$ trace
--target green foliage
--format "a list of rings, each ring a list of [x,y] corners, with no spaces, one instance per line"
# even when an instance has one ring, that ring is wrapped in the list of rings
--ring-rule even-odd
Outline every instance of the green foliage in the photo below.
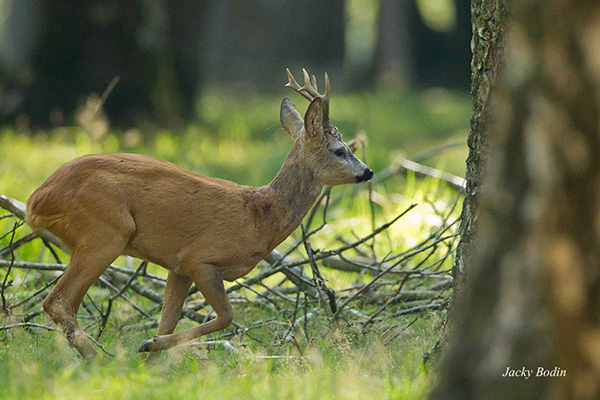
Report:
[[[284,337],[289,324],[272,323],[233,338],[232,343],[239,351],[233,353],[218,345],[208,352],[205,346],[179,347],[164,353],[155,365],[145,366],[134,351],[140,343],[154,334],[154,330],[134,331],[123,329],[125,325],[143,321],[132,309],[119,303],[109,319],[107,329],[99,341],[117,357],[106,365],[86,365],[75,353],[62,336],[44,331],[12,330],[0,333],[0,398],[91,398],[169,398],[352,399],[421,398],[427,393],[429,378],[422,365],[422,357],[435,343],[441,318],[438,312],[429,313],[414,322],[412,316],[378,320],[367,329],[342,323],[332,327],[323,315],[318,316],[296,334],[295,344]],[[175,132],[161,131],[148,134],[135,130],[124,132],[111,131],[98,139],[87,129],[75,127],[24,135],[5,128],[0,135],[0,193],[23,200],[61,164],[77,156],[97,152],[137,152],[169,160],[197,172],[256,186],[268,183],[280,167],[291,145],[291,140],[279,126],[279,98],[260,98],[242,99],[221,94],[207,94],[199,104],[200,122]],[[332,101],[332,118],[348,140],[361,130],[368,134],[367,161],[376,172],[386,167],[398,153],[407,155],[452,141],[465,140],[470,105],[467,98],[441,91],[421,93],[368,93],[335,97]],[[334,188],[331,197],[337,201],[329,210],[326,227],[310,239],[313,247],[324,249],[339,246],[339,236],[352,240],[372,231],[371,206],[378,227],[414,203],[420,204],[377,240],[378,257],[410,247],[424,238],[439,225],[456,200],[456,192],[437,180],[418,180],[410,173],[374,186],[371,204],[365,184]],[[290,321],[290,314],[265,307],[258,302],[234,304],[237,321],[247,326],[259,320]],[[457,174],[462,174],[466,151],[464,147],[428,162]],[[21,260],[53,262],[53,258],[36,240],[18,249],[15,256]],[[338,289],[359,281],[367,282],[370,277],[322,269],[328,285]],[[12,271],[13,288],[53,279],[53,272]],[[93,299],[102,305],[109,294],[105,289],[94,289]],[[0,235],[12,228],[13,219],[0,220]],[[234,329],[202,339],[229,337]],[[163,269],[152,265],[149,272],[165,275]],[[281,246],[285,249],[300,233],[296,233]],[[34,321],[48,324],[48,317],[41,315]],[[139,306],[147,310],[156,306],[140,301]],[[302,113],[306,107],[303,100],[295,99]],[[321,223],[322,216],[318,212],[312,227]],[[290,257],[305,257],[301,249]],[[192,324],[182,320],[178,330]],[[0,241],[0,248],[8,243],[7,237]],[[22,226],[17,237],[29,230]],[[441,267],[450,268],[450,259]],[[416,257],[410,262],[418,263],[422,258]],[[274,276],[272,284],[282,277]]]

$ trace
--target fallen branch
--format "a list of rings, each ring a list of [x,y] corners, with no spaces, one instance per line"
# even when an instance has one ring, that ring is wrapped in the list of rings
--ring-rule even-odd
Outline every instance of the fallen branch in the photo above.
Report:
[[[407,170],[413,171],[417,177],[433,177],[445,181],[450,186],[457,190],[464,189],[466,182],[464,178],[430,167],[424,165],[407,159],[403,157],[399,157],[388,167],[375,175],[372,181],[375,184],[384,180],[392,176],[403,172]]]
[[[468,145],[464,140],[460,140],[455,142],[444,144],[437,147],[432,148],[421,151],[410,156],[410,159],[414,161],[419,163],[423,161],[440,155],[448,151],[453,150],[457,148],[464,148]]]
[[[9,325],[0,326],[0,331],[1,331],[18,328],[37,328],[44,329],[50,331],[54,331],[55,329],[54,327],[40,324],[36,323],[26,322],[22,323],[17,323]]]
[[[309,239],[327,225],[327,210],[331,203],[329,187],[319,198],[307,217],[301,236],[284,249],[272,251],[259,266],[254,275],[235,282],[226,288],[232,303],[251,303],[260,307],[269,306],[263,311],[277,316],[245,327],[234,321],[232,330],[221,333],[217,338],[226,338],[241,334],[258,341],[247,333],[251,329],[270,324],[280,324],[287,328],[277,332],[277,337],[293,340],[302,353],[293,331],[303,326],[307,341],[313,339],[307,332],[309,320],[317,322],[324,314],[317,304],[326,305],[324,311],[330,318],[337,319],[344,313],[344,321],[365,325],[376,320],[444,307],[446,295],[452,281],[446,261],[453,253],[455,242],[454,225],[450,218],[459,200],[459,195],[448,212],[439,212],[434,204],[429,204],[441,220],[441,224],[431,229],[431,233],[410,248],[392,252],[382,259],[375,255],[384,240],[372,240],[392,226],[417,205],[413,204],[385,223],[376,228],[376,206],[370,199],[370,232],[353,240],[341,237],[337,238],[340,243],[334,248],[314,249]],[[99,338],[116,304],[116,300],[120,298],[148,320],[140,323],[138,318],[122,325],[127,329],[148,329],[157,327],[164,296],[158,292],[165,286],[165,277],[148,273],[144,261],[137,269],[111,264],[94,286],[109,289],[108,304],[103,308],[89,296],[98,293],[90,290],[82,306],[86,311],[79,318],[91,320],[87,328],[97,325]],[[61,262],[54,246],[64,247],[60,240],[48,232],[40,231],[27,234],[11,243],[13,249],[40,237],[57,261],[56,263],[37,263],[18,260],[0,260],[0,268],[8,268],[41,271],[65,271],[67,265]],[[19,296],[21,300],[9,307],[23,307],[22,324],[13,324],[14,328],[40,325],[29,321],[42,313],[40,303],[43,296],[60,277],[56,275],[51,281],[37,284],[31,292]],[[208,303],[193,296],[198,291],[194,286],[189,292],[180,317],[201,323],[211,320],[213,312],[204,315],[197,312],[208,307]],[[323,269],[354,273],[359,276],[350,287],[333,290],[320,272],[327,272]],[[25,204],[0,195],[0,206],[7,209],[17,218],[25,217]],[[312,223],[319,210],[323,213],[319,226],[311,227]],[[275,286],[266,280],[278,273],[283,274]],[[143,304],[152,304],[144,310],[134,300],[144,298]],[[0,255],[9,253],[9,246],[0,249]],[[311,268],[312,274],[303,272],[307,267]],[[367,283],[363,283],[367,275],[372,277]]]

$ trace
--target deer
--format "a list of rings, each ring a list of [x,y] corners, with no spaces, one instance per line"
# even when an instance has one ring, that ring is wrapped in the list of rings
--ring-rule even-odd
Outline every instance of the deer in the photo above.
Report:
[[[43,302],[43,309],[65,334],[70,344],[86,359],[95,359],[97,352],[77,321],[77,312],[87,291],[118,256],[127,255],[159,265],[167,270],[164,298],[156,337],[142,343],[138,351],[147,354],[156,353],[225,328],[232,322],[234,314],[225,290],[224,281],[233,281],[246,275],[300,225],[326,185],[339,185],[369,181],[374,172],[355,156],[329,118],[330,82],[325,72],[325,94],[318,93],[316,78],[303,69],[304,85],[299,84],[287,68],[288,87],[311,102],[303,118],[289,98],[285,96],[280,107],[280,124],[293,140],[293,145],[280,170],[268,185],[260,187],[245,186],[226,180],[197,174],[169,162],[144,155],[119,153],[86,155],[67,162],[57,169],[27,200],[25,221],[35,232],[50,233],[59,238],[71,258],[65,272]],[[186,298],[193,282],[216,314],[216,318],[194,327],[174,333]]]

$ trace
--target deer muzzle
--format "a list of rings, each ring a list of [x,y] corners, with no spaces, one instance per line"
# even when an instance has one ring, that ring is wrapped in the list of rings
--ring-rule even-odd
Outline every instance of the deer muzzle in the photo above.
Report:
[[[363,182],[372,179],[373,175],[373,171],[371,169],[367,168],[366,168],[363,173],[362,175],[357,176],[357,182]]]

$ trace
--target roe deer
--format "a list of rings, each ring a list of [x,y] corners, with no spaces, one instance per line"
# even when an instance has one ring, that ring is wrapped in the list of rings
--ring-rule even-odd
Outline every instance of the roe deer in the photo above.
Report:
[[[232,281],[248,274],[258,263],[299,226],[324,186],[368,181],[374,173],[352,153],[335,126],[329,122],[330,81],[325,73],[326,94],[318,94],[314,75],[311,80],[304,69],[305,84],[301,87],[288,69],[289,86],[311,102],[303,119],[288,97],[281,103],[280,118],[283,128],[293,139],[293,146],[278,174],[267,186],[255,188],[196,174],[168,162],[142,155],[128,154],[100,154],[84,156],[66,163],[50,176],[28,199],[25,221],[35,230],[47,230],[59,237],[70,254],[70,262],[64,274],[43,302],[44,309],[65,332],[70,343],[86,358],[92,358],[97,354],[77,321],[77,312],[85,293],[119,255],[129,255],[160,265],[168,270],[164,300],[157,336],[143,343],[139,352],[156,352],[227,327],[234,317],[222,280]],[[173,334],[192,281],[216,313],[216,318],[198,326]]]

